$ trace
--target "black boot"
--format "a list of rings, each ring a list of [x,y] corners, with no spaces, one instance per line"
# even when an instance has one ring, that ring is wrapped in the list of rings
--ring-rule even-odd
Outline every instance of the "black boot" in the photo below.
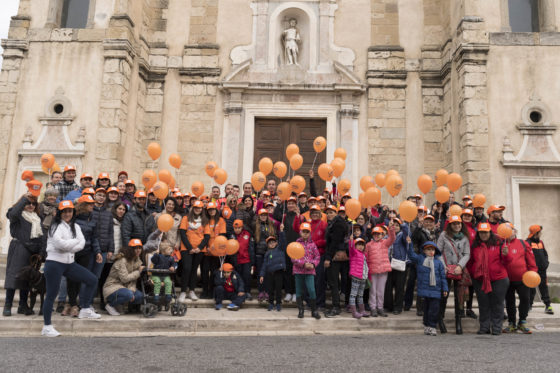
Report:
[[[443,334],[447,333],[447,330],[444,322],[446,309],[447,297],[444,297],[440,302],[440,308],[438,325],[441,333]]]
[[[304,306],[302,297],[297,297],[296,300],[297,305],[298,309],[298,318],[303,318],[304,316]]]
[[[318,311],[317,312],[316,299],[310,299],[311,310],[312,312],[312,317],[313,317],[318,320],[318,319],[322,318],[321,317]]]
[[[455,318],[456,334],[458,335],[462,335],[463,333],[461,321],[461,316],[459,315],[458,314]]]
[[[444,322],[442,319],[438,321],[438,326],[440,330],[440,333],[443,334],[447,333],[447,330]]]
[[[19,307],[18,305],[18,309],[17,313],[19,314],[23,314],[27,316],[29,315],[33,315],[34,313],[34,311],[27,306],[29,305],[20,305]]]
[[[5,304],[3,311],[3,316],[8,317],[6,316],[11,316],[12,314],[11,312],[12,304]]]

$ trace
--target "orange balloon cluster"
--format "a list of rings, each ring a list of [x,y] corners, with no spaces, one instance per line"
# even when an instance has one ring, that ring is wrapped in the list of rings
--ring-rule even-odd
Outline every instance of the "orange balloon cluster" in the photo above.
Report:
[[[218,167],[217,163],[212,161],[208,161],[205,166],[205,170],[206,174],[210,177],[213,177],[215,171]]]
[[[287,146],[286,151],[286,156],[288,160],[289,162],[294,154],[299,154],[299,147],[295,144],[291,144]]]
[[[217,236],[214,240],[213,245],[210,249],[210,253],[214,256],[219,256],[217,257],[225,256],[228,242],[227,238],[223,236]]]
[[[204,185],[203,183],[199,181],[195,181],[191,186],[191,190],[193,194],[197,197],[200,197],[204,192]]]
[[[165,169],[161,170],[160,170],[158,174],[159,180],[169,184],[172,179],[173,176],[172,176],[171,172]]]

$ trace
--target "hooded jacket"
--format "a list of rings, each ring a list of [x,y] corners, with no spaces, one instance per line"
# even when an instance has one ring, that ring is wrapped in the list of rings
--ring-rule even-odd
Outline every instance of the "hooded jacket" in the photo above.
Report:
[[[62,221],[55,229],[52,235],[49,234],[47,241],[47,260],[51,260],[66,264],[74,263],[74,254],[84,248],[85,240],[79,225],[75,224],[76,234],[74,238],[72,232],[70,225],[63,221]]]
[[[482,241],[479,245],[475,246],[471,249],[471,258],[467,266],[468,269],[473,279],[483,282],[482,289],[485,293],[489,293],[491,290],[491,282],[507,278],[508,276],[506,266],[512,258],[509,256],[503,256],[501,252],[501,245],[499,244],[489,246]]]
[[[311,238],[315,244],[320,254],[321,255],[325,254],[326,242],[325,238],[327,227],[327,223],[320,219],[318,220],[310,220],[309,222],[311,226]],[[299,233],[300,224],[307,221],[300,216],[295,218],[293,228],[295,232]]]
[[[350,266],[349,271],[349,275],[355,277],[359,279],[363,279],[364,263],[366,258],[365,253],[365,248],[363,252],[356,249],[355,245],[353,240],[350,240],[348,244],[349,250],[349,264]]]
[[[268,249],[265,254],[263,264],[260,273],[260,277],[264,277],[267,273],[273,273],[280,270],[286,270],[286,243],[285,234],[281,231],[279,235],[279,240],[276,247],[272,250]]]
[[[386,273],[392,271],[389,258],[389,248],[395,240],[395,232],[393,227],[389,227],[389,233],[388,237],[377,242],[373,240],[367,243],[365,251],[369,271],[369,275],[375,274]]]
[[[94,206],[92,213],[92,218],[96,223],[97,230],[97,234],[99,242],[100,249],[102,253],[114,252],[114,229],[112,211],[107,210],[103,207]]]
[[[293,264],[293,274],[314,275],[316,274],[315,269],[320,263],[320,254],[318,250],[316,245],[312,239],[309,239],[305,241],[300,237],[296,242],[301,243],[304,247],[305,253],[303,258],[297,259],[291,259]],[[310,263],[314,265],[314,268],[310,269],[307,269],[304,267],[305,263]]]
[[[147,236],[145,225],[146,219],[148,215],[145,210],[139,211],[135,206],[130,208],[130,209],[125,215],[122,222],[121,229],[122,241],[123,245],[128,245],[129,241],[134,238],[140,239],[144,243],[146,242]]]
[[[244,292],[245,290],[243,281],[240,275],[235,271],[234,270],[231,274],[232,283],[235,290],[235,293]],[[214,273],[214,281],[215,287],[220,287],[218,286],[224,287],[224,286],[226,279],[225,275],[224,275],[223,271],[222,271],[218,269]]]
[[[430,286],[430,268],[423,265],[426,256],[423,252],[420,254],[416,254],[410,246],[408,254],[412,261],[416,264],[417,272],[417,293],[418,297],[433,298],[440,299],[443,292],[448,292],[448,287],[444,265],[440,258],[441,254],[435,243],[431,241],[427,241],[422,246],[422,250],[425,247],[430,245],[436,247],[434,258],[434,266],[436,282],[436,286]]]

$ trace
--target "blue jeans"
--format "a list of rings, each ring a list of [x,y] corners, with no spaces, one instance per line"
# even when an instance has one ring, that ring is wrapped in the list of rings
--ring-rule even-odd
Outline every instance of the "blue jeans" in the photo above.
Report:
[[[88,268],[96,277],[97,277],[98,281],[101,276],[101,273],[105,264],[107,260],[107,253],[101,253],[103,258],[102,263],[97,263],[96,260],[96,254],[92,253],[92,257],[90,260]],[[93,298],[95,295],[97,291],[97,285],[96,288],[92,296],[91,302],[93,303]],[[84,286],[82,283],[82,287]]]
[[[143,298],[143,294],[138,290],[134,291],[134,292],[126,288],[121,288],[116,291],[108,296],[105,301],[113,307],[130,302],[133,304],[138,304],[142,303]]]
[[[44,272],[46,283],[46,295],[43,308],[44,325],[51,325],[51,318],[53,303],[59,291],[62,276],[66,276],[69,280],[84,283],[85,287],[80,292],[80,306],[82,309],[91,307],[91,300],[97,284],[97,278],[89,271],[84,267],[74,262],[69,264],[62,263],[54,261],[46,260],[44,268]]]
[[[252,266],[251,263],[246,263],[242,264],[236,264],[235,269],[238,273],[243,281],[246,294],[250,294],[251,288],[251,270]]]
[[[58,302],[66,302],[67,298],[67,281],[65,276],[64,275],[61,279],[59,292],[58,293]]]
[[[238,292],[234,291],[234,292],[226,292],[223,286],[216,286],[214,290],[214,292],[215,300],[216,304],[222,304],[223,299],[224,300],[231,300],[232,303],[239,307],[242,305],[246,298],[246,295],[240,296],[239,297]]]
[[[296,297],[301,298],[304,294],[305,287],[310,299],[316,299],[315,284],[315,276],[313,275],[295,274],[295,281]]]

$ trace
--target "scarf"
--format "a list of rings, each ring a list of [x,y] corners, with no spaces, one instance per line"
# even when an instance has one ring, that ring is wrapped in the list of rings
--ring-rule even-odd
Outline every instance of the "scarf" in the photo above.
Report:
[[[465,235],[461,232],[458,232],[453,235],[453,239],[456,240],[461,240],[464,236]]]
[[[34,239],[42,236],[43,235],[41,225],[41,220],[39,216],[34,212],[24,211],[22,213],[22,218],[31,224],[31,228],[30,239]]]
[[[487,294],[492,292],[492,288],[489,274],[488,261],[488,250],[486,244],[482,243],[480,247],[481,251],[481,260],[479,265],[475,271],[475,278],[480,278],[481,276],[483,280],[482,283],[482,290]]]
[[[201,226],[201,218],[199,217],[194,219],[194,222],[189,222],[189,229],[192,230],[196,230],[200,228]]]
[[[423,266],[431,268],[430,269],[430,286],[436,286],[435,268],[434,263],[434,257],[426,256],[425,260],[424,258]]]

